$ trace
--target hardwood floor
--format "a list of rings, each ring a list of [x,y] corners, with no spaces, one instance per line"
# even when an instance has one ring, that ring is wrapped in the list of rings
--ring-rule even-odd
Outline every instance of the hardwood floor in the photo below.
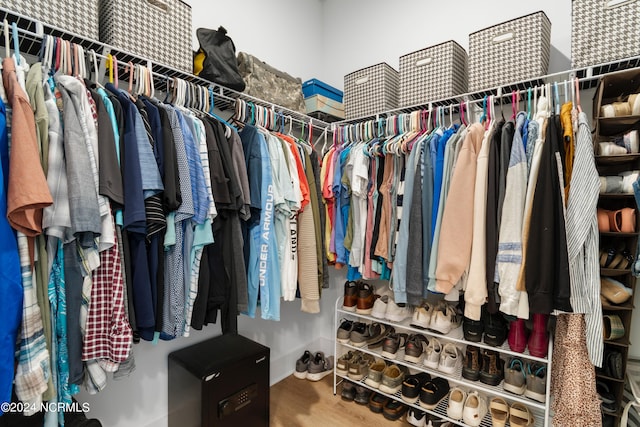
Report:
[[[365,426],[372,427],[411,426],[403,419],[396,421],[390,421],[384,418],[382,414],[373,413],[365,406],[350,402],[343,401],[340,396],[340,386],[338,386],[337,395],[333,396],[333,375],[329,375],[319,382],[297,379],[293,375],[270,387],[270,427],[352,427]]]

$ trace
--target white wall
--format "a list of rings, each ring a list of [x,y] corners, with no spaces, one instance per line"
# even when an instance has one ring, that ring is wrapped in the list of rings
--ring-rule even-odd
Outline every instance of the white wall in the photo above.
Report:
[[[228,0],[222,1],[200,0],[184,0],[192,6],[193,36],[194,50],[198,47],[196,28],[216,29],[220,26],[225,27],[234,42],[237,51],[249,53],[272,66],[293,76],[306,80],[316,75],[321,64],[320,52],[324,49],[323,37],[324,25],[323,5],[321,0]]]
[[[508,1],[502,0],[461,0],[445,2],[430,0],[325,0],[325,45],[324,67],[321,79],[338,88],[342,88],[344,74],[381,62],[386,62],[397,70],[399,56],[449,40],[454,40],[468,50],[468,35],[473,32],[517,17],[541,10],[546,13],[552,24],[551,43],[556,50],[552,50],[550,72],[561,71],[570,68],[570,61],[560,55],[570,58],[571,0]]]

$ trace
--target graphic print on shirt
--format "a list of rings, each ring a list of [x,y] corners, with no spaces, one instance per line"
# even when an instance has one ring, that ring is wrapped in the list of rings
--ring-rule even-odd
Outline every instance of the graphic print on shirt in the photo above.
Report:
[[[273,204],[274,198],[273,189],[273,185],[269,184],[267,188],[267,196],[263,211],[263,220],[261,224],[261,238],[259,270],[259,285],[262,289],[266,284],[267,278],[269,251],[269,242],[271,231],[271,227],[273,216]]]

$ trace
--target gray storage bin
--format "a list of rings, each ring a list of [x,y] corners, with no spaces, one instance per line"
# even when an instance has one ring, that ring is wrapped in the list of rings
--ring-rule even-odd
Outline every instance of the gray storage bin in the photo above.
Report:
[[[371,115],[393,109],[398,107],[398,97],[399,79],[398,72],[386,63],[382,63],[361,69],[345,75],[344,80],[344,97],[343,99],[346,119],[351,119],[363,116]]]
[[[99,0],[100,29],[100,40],[117,48],[183,71],[192,72],[193,68],[192,33],[192,12],[190,6],[179,0]]]
[[[98,40],[99,31],[98,30],[98,0],[4,0],[0,3],[2,7],[61,29],[92,40]]]
[[[577,68],[599,64],[640,55],[640,1],[636,0],[572,0],[572,43],[571,47],[572,67]]]
[[[400,77],[400,91],[399,102],[400,106],[409,106],[423,104],[432,101],[447,98],[467,92],[467,53],[456,41],[448,41],[415,52],[404,55],[399,58]]]
[[[475,91],[492,88],[501,85],[534,79],[548,73],[550,50],[551,23],[545,13],[541,11],[499,24],[470,34],[469,39],[469,91]]]

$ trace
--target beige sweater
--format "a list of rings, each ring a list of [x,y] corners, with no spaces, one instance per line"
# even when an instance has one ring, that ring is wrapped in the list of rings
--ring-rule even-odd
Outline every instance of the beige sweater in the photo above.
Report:
[[[452,178],[443,216],[438,247],[438,253],[436,273],[436,291],[444,293],[448,293],[460,279],[469,265],[471,253],[473,225],[475,183],[476,179],[477,159],[485,132],[484,125],[475,122],[469,129],[461,149]]]

